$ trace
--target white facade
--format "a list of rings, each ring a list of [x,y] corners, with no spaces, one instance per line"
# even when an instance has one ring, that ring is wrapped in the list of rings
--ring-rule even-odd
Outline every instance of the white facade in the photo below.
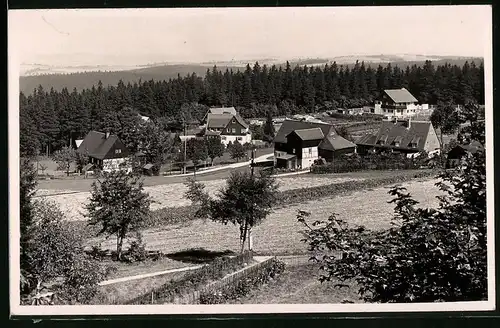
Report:
[[[310,147],[304,148],[302,149],[302,153],[301,168],[304,169],[311,167],[314,163],[314,161],[318,159],[318,148],[317,146],[315,147]]]
[[[248,133],[244,135],[221,135],[221,139],[222,143],[226,146],[230,143],[229,142],[233,143],[237,140],[240,144],[251,143],[252,139],[252,135],[249,133]]]
[[[131,163],[130,165],[130,160],[127,158],[116,158],[114,159],[104,159],[103,162],[103,172],[108,172],[117,171],[123,169],[127,171],[129,174],[132,170]],[[120,167],[121,164],[125,166]]]

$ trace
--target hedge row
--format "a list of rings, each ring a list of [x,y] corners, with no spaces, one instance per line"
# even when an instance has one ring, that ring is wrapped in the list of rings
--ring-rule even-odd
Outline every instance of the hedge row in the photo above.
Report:
[[[233,283],[225,286],[223,289],[210,291],[201,293],[199,302],[202,304],[221,304],[226,303],[230,300],[235,300],[248,294],[253,289],[257,288],[273,279],[285,270],[285,263],[274,258],[269,263],[261,266],[255,271],[243,278],[237,280]]]
[[[430,170],[426,171],[422,171],[409,174],[406,171],[405,174],[397,174],[388,177],[367,179],[355,181],[349,181],[335,184],[289,190],[280,193],[278,197],[278,205],[293,204],[319,198],[339,195],[354,191],[378,187],[385,185],[395,184],[421,178],[431,177],[437,175],[436,171]]]
[[[221,257],[216,259],[209,264],[199,269],[193,271],[185,275],[179,280],[172,281],[152,291],[155,303],[172,303],[176,297],[180,297],[194,292],[207,284],[211,281],[220,279],[227,274],[235,271],[241,268],[245,264],[249,264],[252,260],[253,256],[251,252],[246,252],[233,257]],[[151,304],[151,292],[131,300],[128,304]]]
[[[418,169],[425,165],[427,165],[429,161],[428,155],[425,153],[420,155],[415,158],[408,158],[404,155],[400,154],[391,153],[383,154],[371,154],[364,156],[360,156],[356,154],[351,154],[351,156],[342,156],[331,163],[320,165],[315,165],[311,168],[311,172],[317,174],[354,172],[364,170],[403,170]]]

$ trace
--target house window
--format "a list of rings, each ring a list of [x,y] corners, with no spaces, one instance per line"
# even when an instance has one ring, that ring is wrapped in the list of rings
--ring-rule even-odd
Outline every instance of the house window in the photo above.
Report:
[[[226,138],[227,137],[223,136],[222,135],[221,140],[226,140]]]
[[[240,141],[242,140],[242,137],[237,137],[237,140]]]
[[[121,153],[121,149],[115,149],[115,154],[120,154]]]
[[[297,153],[296,152],[295,147],[292,151],[293,154]]]
[[[232,133],[235,134],[236,132],[236,128],[232,128]]]
[[[309,148],[308,151],[310,156],[312,156],[312,148]]]

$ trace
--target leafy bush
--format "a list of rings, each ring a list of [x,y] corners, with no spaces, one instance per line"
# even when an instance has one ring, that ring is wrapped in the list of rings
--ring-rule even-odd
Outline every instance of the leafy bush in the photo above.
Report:
[[[145,243],[143,241],[142,236],[140,232],[137,232],[137,234],[136,239],[131,242],[129,248],[125,253],[122,259],[128,262],[140,262],[144,261],[148,259],[148,252],[147,252],[145,247],[146,247]]]
[[[209,292],[205,292],[200,295],[200,304],[220,304],[227,303],[228,300],[234,300],[246,295],[253,289],[257,288],[273,279],[285,270],[285,263],[274,258],[266,265],[261,266],[260,268],[248,276],[237,280],[232,284],[229,285],[218,291],[214,290]]]
[[[28,270],[26,276],[40,284],[44,285],[51,284],[49,290],[56,293],[59,303],[84,304],[91,300],[97,291],[97,284],[106,278],[111,269],[101,265],[83,252],[83,240],[79,237],[77,232],[62,224],[63,215],[54,204],[43,201],[35,201],[33,205],[33,214],[35,219],[30,228],[30,238],[27,242],[26,250],[29,255]],[[26,303],[31,303],[31,297],[22,297]],[[29,293],[33,296],[34,287],[31,291],[27,290],[24,296]]]
[[[251,252],[245,252],[234,257],[222,257],[216,259],[208,265],[184,275],[180,280],[172,281],[159,288],[152,291],[157,301],[163,303],[173,302],[175,297],[180,297],[196,291],[211,281],[219,279],[223,277],[227,274],[235,271],[241,268],[245,264],[251,263],[253,256]],[[151,301],[151,293],[148,293],[131,301],[130,304],[149,304]]]
[[[417,208],[417,203],[404,188],[394,187],[389,193],[395,198],[390,202],[395,204],[394,226],[389,229],[378,231],[370,231],[361,226],[352,226],[333,215],[325,222],[319,221],[310,226],[305,219],[310,214],[299,210],[298,219],[305,227],[305,241],[309,246],[309,250],[323,253],[316,259],[321,263],[322,275],[320,281],[335,279],[343,281],[355,279],[359,286],[359,292],[366,302],[401,302],[478,301],[487,299],[487,234],[486,205],[486,177],[485,152],[481,150],[474,154],[468,153],[461,161],[461,165],[453,170],[443,171],[440,175],[441,181],[437,184],[446,195],[438,197],[440,201],[438,208]],[[484,145],[485,139],[484,121],[471,120],[470,129],[460,131],[472,140],[476,140]]]

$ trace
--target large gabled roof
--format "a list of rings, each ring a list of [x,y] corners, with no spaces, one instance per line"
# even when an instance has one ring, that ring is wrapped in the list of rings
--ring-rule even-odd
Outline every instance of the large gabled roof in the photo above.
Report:
[[[116,142],[120,142],[118,136],[114,135],[110,135],[106,139],[106,134],[101,132],[94,131],[90,131],[84,139],[80,145],[77,150],[78,153],[99,159],[104,159],[111,149]]]
[[[384,140],[384,146],[387,146],[402,149],[414,149],[423,150],[430,130],[432,126],[431,122],[423,121],[411,121],[409,129],[407,126],[407,121],[399,121],[395,122],[391,121],[384,121],[377,132],[368,134],[360,138],[356,143],[357,145],[372,146],[376,146],[380,140]],[[409,146],[413,142],[418,142],[415,148]],[[399,147],[394,144],[394,140],[399,141]]]
[[[318,147],[321,149],[326,150],[334,151],[343,149],[354,148],[356,147],[356,144],[344,138],[336,133],[332,132],[330,134],[325,137]]]
[[[320,128],[316,127],[317,128],[300,129],[292,131],[289,135],[292,134],[296,134],[300,139],[304,141],[317,140],[321,140],[324,138],[324,134]]]
[[[418,101],[407,89],[403,88],[399,89],[390,89],[384,90],[384,93],[389,97],[396,103],[418,102]]]
[[[274,139],[274,143],[287,143],[286,137],[292,132],[296,130],[310,129],[315,128],[320,128],[324,136],[329,134],[332,131],[334,131],[334,126],[327,123],[308,122],[304,121],[290,120],[288,119],[283,122],[276,135]]]
[[[224,128],[230,123],[233,118],[240,124],[245,128],[248,128],[248,125],[239,114],[224,113],[220,114],[209,113],[207,117],[207,127],[210,128]]]

